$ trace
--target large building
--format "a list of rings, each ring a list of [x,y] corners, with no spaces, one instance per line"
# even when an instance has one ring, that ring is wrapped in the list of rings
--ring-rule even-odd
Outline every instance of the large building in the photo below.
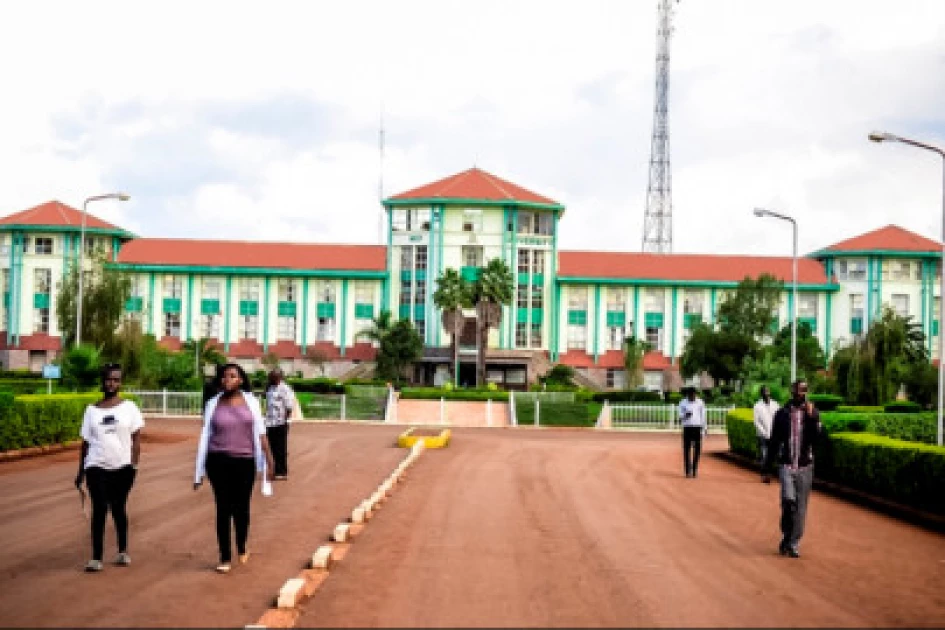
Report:
[[[510,388],[522,388],[557,362],[576,367],[586,382],[608,389],[624,387],[622,340],[631,333],[654,348],[644,359],[645,386],[654,390],[679,386],[678,361],[694,323],[714,321],[720,301],[744,278],[769,273],[787,283],[777,319],[786,324],[792,307],[791,258],[692,254],[650,254],[558,250],[559,230],[566,225],[564,205],[475,168],[384,200],[388,221],[387,246],[248,242],[141,238],[89,215],[85,251],[105,253],[113,265],[132,274],[134,287],[125,312],[171,349],[190,339],[211,338],[226,355],[253,368],[266,353],[278,354],[289,371],[318,372],[343,377],[368,374],[376,350],[361,334],[383,309],[412,321],[425,340],[425,351],[412,376],[416,382],[438,384],[450,379],[450,338],[433,303],[436,278],[450,267],[472,280],[490,259],[504,259],[516,277],[512,305],[503,308],[502,324],[490,333],[486,357],[488,381]],[[809,324],[828,352],[866,330],[885,304],[921,323],[933,356],[937,356],[941,244],[895,226],[886,226],[810,254],[799,261],[797,318]],[[61,350],[55,312],[58,282],[78,260],[81,212],[62,203],[50,202],[0,219],[0,246],[4,296],[0,332],[0,361],[4,368],[40,368]],[[467,385],[475,381],[475,310],[460,337],[460,380]]]

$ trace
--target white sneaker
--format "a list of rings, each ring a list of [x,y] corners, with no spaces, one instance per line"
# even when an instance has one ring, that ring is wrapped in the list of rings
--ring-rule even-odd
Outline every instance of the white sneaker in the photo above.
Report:
[[[88,562],[85,566],[84,570],[87,572],[99,572],[103,570],[103,565],[102,561],[93,559]]]
[[[129,566],[131,563],[131,559],[129,554],[125,552],[122,552],[117,555],[115,562],[116,565],[125,566]]]

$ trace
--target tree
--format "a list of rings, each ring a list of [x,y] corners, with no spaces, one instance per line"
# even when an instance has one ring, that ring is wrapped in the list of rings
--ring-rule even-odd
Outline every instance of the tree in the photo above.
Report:
[[[372,325],[370,328],[363,330],[356,334],[356,339],[366,339],[375,344],[380,345],[393,326],[391,311],[383,310],[379,312],[378,316],[372,319]]]
[[[270,371],[277,369],[280,365],[280,359],[276,353],[270,351],[263,355],[260,360],[261,364],[265,367]]]
[[[442,325],[451,335],[451,348],[453,380],[454,385],[458,385],[458,339],[465,324],[465,319],[462,309],[470,304],[470,288],[460,274],[454,268],[447,268],[437,280],[437,286],[433,296],[434,305],[442,311]]]
[[[746,356],[753,356],[754,341],[745,335],[737,332],[721,330],[717,331],[705,323],[698,323],[692,330],[680,361],[681,375],[687,379],[705,370],[717,383],[730,384],[741,377]]]
[[[318,368],[320,376],[324,376],[324,366],[328,359],[326,354],[320,350],[314,347],[309,347],[304,357],[305,361],[317,368]]]
[[[797,343],[796,348],[797,370],[798,378],[809,378],[815,373],[825,367],[825,354],[820,344],[807,322],[797,324]],[[789,323],[777,333],[767,352],[776,358],[783,358],[790,361],[791,351],[791,327]]]
[[[757,342],[770,335],[773,317],[780,305],[783,288],[783,283],[768,274],[762,274],[756,279],[747,277],[738,284],[734,292],[721,302],[718,315],[719,329],[727,333],[741,335]]]
[[[125,305],[131,295],[132,286],[130,277],[127,273],[105,266],[105,257],[97,257],[92,260],[91,270],[86,271],[83,283],[82,314],[82,340],[96,347],[110,351],[114,346],[115,335],[120,321],[125,312]],[[65,277],[59,284],[59,295],[56,306],[56,313],[64,347],[69,347],[75,344],[76,313],[79,277],[77,265],[73,265]]]
[[[407,319],[400,319],[392,325],[389,331],[382,339],[377,358],[377,373],[380,378],[395,382],[403,382],[406,377],[406,368],[415,361],[421,358],[423,353],[423,340],[413,324]]]
[[[210,365],[218,366],[227,363],[227,357],[221,353],[215,344],[209,338],[202,338],[198,340],[189,340],[185,342],[182,347],[183,351],[189,354],[193,359],[193,363],[197,372],[196,376],[201,377],[203,376],[205,366]]]
[[[644,356],[650,349],[649,344],[631,335],[624,340],[624,362],[626,373],[626,385],[628,389],[634,389],[643,385],[643,360]]]
[[[84,343],[78,346],[73,346],[67,349],[61,358],[62,368],[62,383],[64,387],[82,390],[93,388],[99,382],[102,358],[99,348],[93,345]]]
[[[473,302],[476,306],[478,334],[477,363],[477,386],[485,383],[486,348],[488,347],[488,337],[490,329],[500,327],[502,319],[502,306],[511,304],[514,285],[514,279],[511,271],[506,263],[500,259],[492,259],[483,270],[479,278],[474,284],[472,294]]]

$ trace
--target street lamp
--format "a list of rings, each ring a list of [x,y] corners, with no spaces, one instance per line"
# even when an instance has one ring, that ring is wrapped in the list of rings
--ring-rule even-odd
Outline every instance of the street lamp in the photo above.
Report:
[[[754,208],[754,215],[758,217],[769,217],[791,222],[793,230],[793,249],[792,272],[792,304],[790,316],[791,322],[791,379],[792,385],[796,380],[796,354],[797,336],[796,332],[797,308],[797,225],[795,219],[791,217],[769,210],[761,208]]]
[[[943,404],[945,395],[945,371],[943,371],[943,359],[945,359],[945,336],[942,329],[941,319],[943,310],[941,306],[941,301],[945,296],[945,275],[942,271],[942,264],[945,264],[945,151],[941,148],[885,132],[873,131],[868,136],[870,141],[880,143],[888,141],[902,143],[937,153],[943,160],[943,195],[942,199],[943,241],[942,259],[940,266],[941,285],[939,300],[940,307],[939,312],[940,325],[939,334],[939,354],[938,416],[937,427],[937,442],[938,446],[943,446]]]
[[[83,202],[82,218],[80,232],[78,280],[77,305],[76,328],[76,335],[75,346],[81,345],[81,333],[82,311],[84,280],[84,262],[85,240],[85,233],[87,213],[87,207],[90,202],[108,199],[117,199],[121,201],[126,201],[130,199],[130,195],[122,192],[117,192],[89,197]]]

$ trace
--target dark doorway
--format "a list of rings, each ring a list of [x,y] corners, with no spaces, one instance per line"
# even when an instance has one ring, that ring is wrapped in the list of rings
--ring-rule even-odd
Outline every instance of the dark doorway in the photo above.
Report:
[[[459,371],[459,383],[461,387],[475,387],[476,381],[476,368],[475,364],[469,364],[461,363]]]

